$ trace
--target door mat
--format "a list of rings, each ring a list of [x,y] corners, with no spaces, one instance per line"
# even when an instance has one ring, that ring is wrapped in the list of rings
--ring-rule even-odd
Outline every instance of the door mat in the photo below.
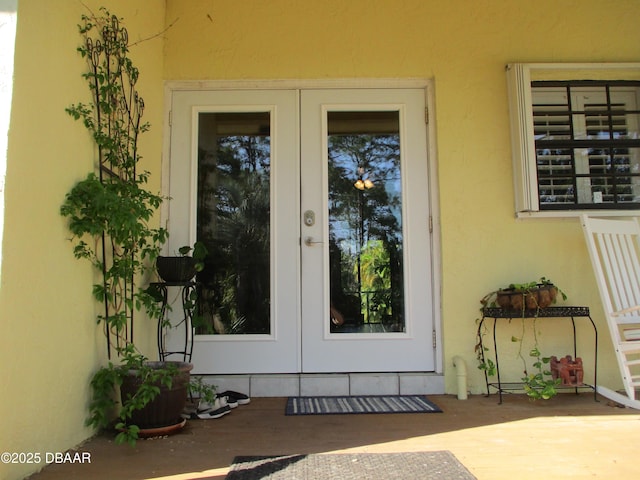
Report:
[[[460,480],[472,480],[477,479],[457,459],[450,451],[434,451],[430,452],[347,454],[321,454],[249,457],[236,457],[225,480],[254,480],[258,479],[285,480],[319,479],[326,480],[387,480],[391,479]]]
[[[285,411],[285,415],[311,415],[334,414],[362,414],[385,413],[434,413],[442,411],[439,407],[422,395],[410,395],[406,396],[337,396],[315,397],[288,397]]]

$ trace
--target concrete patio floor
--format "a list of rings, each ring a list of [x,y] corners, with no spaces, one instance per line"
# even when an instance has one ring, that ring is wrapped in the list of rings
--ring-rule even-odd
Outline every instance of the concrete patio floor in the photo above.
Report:
[[[507,395],[502,405],[497,404],[497,396],[471,396],[466,401],[447,395],[434,395],[428,397],[443,409],[443,413],[417,414],[284,416],[286,398],[253,398],[251,404],[239,407],[221,419],[189,421],[179,433],[168,437],[142,440],[134,448],[114,445],[112,434],[100,434],[77,448],[77,452],[89,452],[91,463],[51,465],[29,478],[33,480],[107,479],[152,480],[223,479],[236,455],[267,455],[315,453],[398,452],[449,450],[480,480],[547,478],[575,479],[580,478],[624,479],[640,478],[640,464],[637,456],[640,443],[640,411],[616,407],[602,397],[596,403],[591,393],[560,395],[548,401],[532,402],[522,395]]]

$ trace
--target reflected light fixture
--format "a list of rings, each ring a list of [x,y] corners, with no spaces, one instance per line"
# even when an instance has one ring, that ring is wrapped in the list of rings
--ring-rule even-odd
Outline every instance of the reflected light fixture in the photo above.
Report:
[[[354,187],[359,190],[361,190],[370,189],[374,187],[374,183],[368,178],[363,179],[362,176],[364,172],[364,170],[361,166],[360,168],[358,168],[359,177],[354,183]]]

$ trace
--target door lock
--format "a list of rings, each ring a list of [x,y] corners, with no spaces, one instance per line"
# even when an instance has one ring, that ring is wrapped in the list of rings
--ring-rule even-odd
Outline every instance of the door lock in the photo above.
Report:
[[[313,226],[315,223],[315,215],[314,211],[310,210],[306,210],[308,211],[305,211],[303,216],[304,222],[305,225],[309,227]]]

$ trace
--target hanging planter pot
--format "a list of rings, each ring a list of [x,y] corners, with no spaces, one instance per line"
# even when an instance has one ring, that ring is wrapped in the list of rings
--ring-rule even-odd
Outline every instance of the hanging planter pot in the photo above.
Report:
[[[208,253],[207,249],[202,242],[196,241],[192,247],[188,246],[178,248],[179,256],[158,256],[156,260],[156,269],[160,278],[167,283],[183,283],[191,281],[197,273],[204,269],[204,260]]]
[[[181,283],[191,281],[197,272],[197,262],[193,257],[185,256],[168,257],[160,256],[156,260],[156,267],[158,274],[163,281],[169,283]]]

